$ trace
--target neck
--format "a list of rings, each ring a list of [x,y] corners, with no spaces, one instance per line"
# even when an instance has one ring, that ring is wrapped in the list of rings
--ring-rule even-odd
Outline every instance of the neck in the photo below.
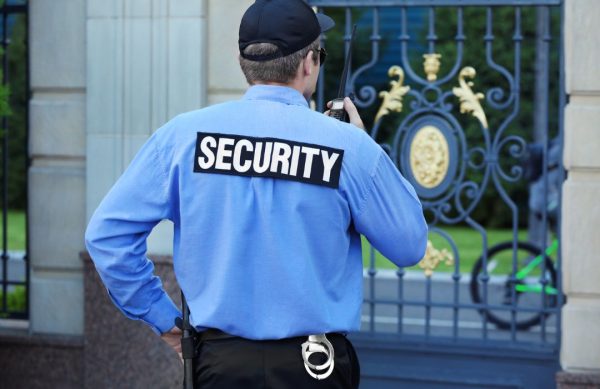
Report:
[[[304,84],[301,79],[295,78],[288,83],[270,82],[261,82],[263,81],[253,83],[252,85],[264,85],[283,86],[291,88],[297,90],[298,92],[306,97],[305,92]]]

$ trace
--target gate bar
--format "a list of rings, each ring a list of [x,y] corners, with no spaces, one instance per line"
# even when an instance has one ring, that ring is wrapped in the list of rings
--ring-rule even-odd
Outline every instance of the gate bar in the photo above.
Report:
[[[9,148],[8,122],[5,114],[1,119],[2,143],[2,253],[1,257],[2,263],[2,300],[0,303],[0,312],[8,312],[8,286],[6,282],[8,275],[8,258],[9,260],[7,239],[8,233],[7,222],[8,216],[8,166],[9,160],[8,156]],[[2,12],[2,35],[0,45],[2,48],[2,66],[1,81],[2,85],[8,85],[8,52],[7,21],[8,15]]]

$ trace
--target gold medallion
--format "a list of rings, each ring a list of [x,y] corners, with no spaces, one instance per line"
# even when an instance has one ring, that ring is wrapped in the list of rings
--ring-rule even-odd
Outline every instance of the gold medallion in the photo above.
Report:
[[[426,125],[418,130],[415,135],[411,144],[410,151],[410,166],[415,179],[422,187],[430,189],[438,186],[444,179],[448,173],[449,163],[449,146],[446,138],[442,132],[437,128],[431,125]]]

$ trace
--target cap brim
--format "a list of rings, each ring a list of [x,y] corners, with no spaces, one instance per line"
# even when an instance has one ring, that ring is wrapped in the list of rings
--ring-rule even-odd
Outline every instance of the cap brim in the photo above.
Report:
[[[333,19],[326,15],[321,13],[316,13],[316,16],[321,29],[322,33],[327,31],[334,27],[335,23]]]

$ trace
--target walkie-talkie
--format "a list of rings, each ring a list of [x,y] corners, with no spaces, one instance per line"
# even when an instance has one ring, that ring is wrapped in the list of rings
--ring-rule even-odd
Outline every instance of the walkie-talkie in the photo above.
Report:
[[[354,23],[352,30],[349,49],[345,59],[345,63],[342,74],[338,94],[336,99],[332,100],[332,104],[329,115],[330,116],[341,121],[348,122],[349,120],[347,113],[344,108],[344,103],[346,84],[348,76],[348,73],[351,62],[353,42],[355,37],[356,25]]]

